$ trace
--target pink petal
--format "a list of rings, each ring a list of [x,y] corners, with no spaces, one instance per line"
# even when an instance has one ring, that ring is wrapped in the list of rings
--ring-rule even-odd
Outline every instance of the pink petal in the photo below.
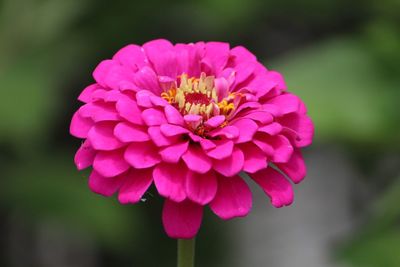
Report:
[[[146,108],[150,108],[154,106],[153,102],[151,98],[155,96],[153,93],[147,90],[141,90],[136,93],[136,99],[138,106]]]
[[[278,136],[273,136],[268,139],[268,141],[272,146],[274,148],[274,152],[272,160],[274,162],[280,163],[281,162],[287,162],[290,158],[293,152],[293,148],[291,144],[287,138],[282,135],[276,135]]]
[[[160,95],[162,91],[158,81],[156,73],[149,67],[145,66],[146,67],[142,67],[138,72],[137,71],[134,77],[134,82],[139,89],[144,90],[148,90],[152,92],[157,95]]]
[[[159,155],[156,147],[150,142],[139,142],[137,143],[133,143],[129,145],[125,152],[124,158],[129,164],[135,168],[140,169],[152,167],[161,161],[161,157]]]
[[[131,142],[139,142],[146,141],[150,140],[150,136],[148,135],[147,130],[145,127],[133,124],[127,122],[123,122],[117,124],[114,129],[114,135],[121,141],[126,143]]]
[[[180,142],[167,147],[160,150],[159,153],[164,161],[172,163],[177,163],[180,159],[182,155],[186,152],[188,148],[189,142]]]
[[[277,164],[277,167],[285,173],[294,183],[298,183],[302,181],[306,175],[306,168],[304,160],[300,150],[296,148],[292,156],[288,162],[286,163]]]
[[[297,113],[291,113],[278,120],[285,128],[290,128],[288,134],[291,135],[296,147],[304,147],[310,145],[312,141],[314,133],[314,126],[310,118],[305,115],[301,115]]]
[[[164,124],[160,126],[160,129],[163,134],[168,137],[180,135],[187,133],[189,133],[189,130],[180,126],[175,125],[171,124]]]
[[[244,157],[243,153],[239,148],[235,147],[233,150],[232,154],[228,157],[224,159],[220,160],[214,160],[213,163],[213,169],[223,175],[228,177],[236,175],[243,169],[244,163]]]
[[[96,154],[96,152],[91,146],[89,141],[85,139],[85,141],[78,150],[75,155],[74,159],[75,165],[76,165],[78,170],[81,170],[86,168],[92,165]]]
[[[234,67],[236,75],[235,76],[235,85],[237,85],[249,78],[252,73],[254,72],[255,66],[254,62],[250,62],[249,61],[245,62],[241,62],[237,65]]]
[[[258,172],[250,175],[253,180],[256,181],[259,186],[261,186],[264,191],[270,198],[273,206],[278,208],[284,206],[290,205],[293,201],[294,194],[293,191],[292,186],[286,179],[282,174],[270,167],[266,169],[261,170]]]
[[[90,142],[93,148],[97,150],[114,150],[121,147],[125,145],[126,144],[117,139],[114,135],[114,130],[115,124],[116,123],[104,121],[106,122],[101,122],[94,125],[91,129],[88,134],[88,140],[90,140]]]
[[[232,126],[236,127],[239,131],[239,136],[235,142],[236,143],[242,143],[247,142],[252,140],[254,135],[257,131],[258,127],[257,123],[250,119],[240,119],[231,124]]]
[[[269,138],[269,135],[259,132],[254,136],[253,143],[263,151],[268,157],[272,157],[273,153],[274,153],[274,149],[270,143],[268,142]]]
[[[93,168],[101,175],[107,177],[111,177],[116,176],[124,172],[129,169],[129,164],[125,160],[123,156],[123,150],[116,150],[114,151],[98,151],[95,157],[93,164]]]
[[[259,122],[263,124],[269,123],[273,121],[273,117],[270,113],[263,111],[253,111],[249,112],[245,115],[242,117],[245,118],[251,119],[254,121]]]
[[[93,120],[89,118],[85,118],[80,115],[78,110],[77,112],[75,112],[72,118],[70,126],[70,134],[76,137],[81,138],[86,138],[89,131],[94,124]]]
[[[185,185],[186,181],[187,171],[186,167],[181,164],[176,164],[160,163],[154,168],[153,175],[154,182],[159,194],[163,196],[176,202],[182,202],[186,197]]]
[[[207,155],[212,158],[221,160],[222,159],[229,157],[232,153],[233,147],[234,147],[234,143],[232,141],[228,140],[218,140],[213,142],[216,144],[216,147],[206,152]]]
[[[90,117],[92,118],[94,122],[105,121],[117,121],[121,119],[121,117],[120,117],[115,109],[115,104],[113,103],[97,102],[92,102],[82,106],[79,110],[80,114],[84,117]]]
[[[216,42],[208,42],[205,46],[205,54],[203,59],[202,62],[208,66],[213,74],[218,75],[223,69],[227,63],[229,55],[229,49],[230,51],[229,45],[228,43]]]
[[[157,109],[150,108],[145,110],[142,113],[142,118],[146,125],[151,126],[156,126],[167,123],[166,119],[163,112]]]
[[[141,47],[133,44],[131,44],[126,46],[121,49],[114,55],[113,59],[119,62],[123,65],[130,68],[131,70],[136,71],[137,69],[142,67],[146,65],[145,58],[146,60],[145,55],[142,50]]]
[[[113,60],[105,60],[101,62],[100,62],[93,72],[93,77],[96,81],[99,84],[104,87],[107,87],[106,78],[108,74],[108,73],[112,67],[118,64]]]
[[[272,123],[258,128],[258,131],[261,132],[271,135],[275,135],[279,134],[282,130],[282,128],[281,124],[277,123],[278,122],[274,122]]]
[[[136,102],[127,98],[120,98],[116,104],[116,108],[120,116],[132,123],[136,124],[143,125],[144,123],[141,117],[141,111]]]
[[[233,57],[234,64],[236,65],[240,63],[240,62],[247,61],[253,62],[257,60],[256,56],[249,51],[249,50],[242,46],[235,46],[230,52],[230,53]]]
[[[131,169],[126,176],[125,180],[122,186],[119,191],[118,197],[119,203],[126,204],[131,203],[133,204],[139,202],[146,191],[151,185],[153,180],[152,175],[152,169]]]
[[[173,45],[167,40],[159,39],[160,40],[155,40],[148,42],[143,45],[143,48],[148,58],[154,67],[158,75],[167,76],[175,78],[177,75],[177,65],[176,56],[173,49],[174,49]]]
[[[234,126],[229,126],[229,125],[222,128],[217,128],[217,129],[210,132],[209,135],[212,137],[223,136],[229,139],[233,139],[239,136],[239,132],[240,133],[238,128]]]
[[[78,97],[78,100],[85,103],[91,102],[92,98],[92,95],[94,91],[100,88],[100,86],[99,85],[95,83],[88,86],[82,91]]]
[[[89,180],[89,188],[95,193],[100,194],[107,197],[112,196],[121,186],[124,181],[125,177],[125,175],[121,175],[114,177],[104,177],[94,170],[90,173]]]
[[[219,116],[215,116],[209,119],[204,123],[206,125],[204,126],[215,128],[219,126],[223,123],[224,123],[226,119],[225,116],[221,115],[217,115]]]
[[[153,126],[148,128],[148,133],[151,139],[156,146],[169,146],[177,142],[178,137],[167,137],[161,133],[160,127],[158,126]]]
[[[218,177],[218,189],[216,195],[210,204],[210,207],[215,214],[221,218],[225,220],[230,219],[236,217],[243,217],[247,215],[251,209],[252,205],[252,195],[250,190],[248,186],[243,179],[239,176],[235,176],[231,177]]]
[[[205,174],[201,174],[194,172],[189,171],[186,180],[186,189],[187,197],[191,200],[201,205],[205,205],[212,201],[216,194],[217,190],[217,179],[215,173],[211,171]]]
[[[211,160],[203,151],[199,146],[194,145],[190,145],[188,149],[185,154],[183,154],[182,158],[186,164],[189,169],[195,172],[201,173],[205,173],[209,171],[211,168],[212,164]]]
[[[166,118],[169,123],[179,125],[183,125],[184,123],[183,117],[177,109],[170,105],[166,105],[168,106],[165,106],[164,110]]]
[[[188,200],[180,203],[178,203],[165,199],[162,215],[162,219],[165,231],[169,237],[173,238],[186,239],[190,239],[196,236],[201,224],[203,213],[203,207],[192,202]]]
[[[246,172],[250,173],[254,173],[258,171],[267,167],[267,158],[262,150],[255,145],[255,144],[250,143],[246,143],[240,146],[240,148],[244,155],[244,163],[243,170]]]
[[[269,100],[268,103],[277,106],[280,110],[281,114],[286,114],[298,111],[300,106],[300,101],[298,97],[294,95],[287,93],[286,94],[282,94]]]

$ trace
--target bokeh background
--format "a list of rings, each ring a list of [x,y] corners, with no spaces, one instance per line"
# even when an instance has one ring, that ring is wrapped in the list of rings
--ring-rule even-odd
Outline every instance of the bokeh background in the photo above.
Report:
[[[160,220],[162,200],[150,191],[143,202],[134,206],[120,206],[115,198],[107,199],[90,192],[87,186],[87,173],[78,173],[73,164],[73,156],[80,142],[68,134],[69,122],[73,112],[80,105],[76,99],[80,91],[92,81],[91,72],[100,60],[111,57],[119,48],[130,43],[141,44],[151,39],[163,37],[175,42],[192,42],[202,40],[218,40],[246,46],[269,68],[283,72],[290,90],[305,100],[316,127],[315,143],[305,151],[309,175],[296,189],[296,201],[290,208],[273,209],[260,189],[254,188],[253,212],[247,218],[223,222],[207,211],[197,242],[197,266],[314,267],[348,266],[361,267],[400,267],[400,0],[323,1],[319,0],[288,1],[192,0],[103,1],[89,0],[70,1],[62,0],[0,0],[0,266],[23,266],[54,267],[175,266],[175,241],[165,237]]]

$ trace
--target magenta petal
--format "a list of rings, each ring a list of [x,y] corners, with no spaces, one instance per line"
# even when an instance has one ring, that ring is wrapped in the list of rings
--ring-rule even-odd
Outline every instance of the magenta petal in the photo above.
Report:
[[[181,202],[186,198],[185,183],[186,183],[187,169],[181,164],[176,164],[160,163],[154,168],[153,175],[154,182],[159,194],[176,202]]]
[[[117,150],[113,151],[98,151],[95,157],[93,164],[93,169],[97,171],[101,175],[107,177],[111,177],[116,176],[124,172],[129,169],[129,164],[125,160],[123,156],[123,150]]]
[[[201,224],[203,213],[203,207],[188,200],[178,203],[166,199],[164,203],[162,214],[162,219],[165,231],[169,237],[173,238],[186,239],[190,239],[196,236]]]
[[[148,90],[152,92],[157,95],[160,95],[162,91],[158,81],[158,79],[156,74],[150,67],[146,66],[142,68],[137,72],[136,73],[134,77],[134,81],[138,88],[142,90]]]
[[[114,60],[104,60],[98,64],[93,73],[93,77],[96,81],[99,84],[104,87],[107,87],[106,78],[110,70],[113,66],[118,65]]]
[[[210,204],[210,207],[215,214],[221,218],[227,220],[236,217],[243,217],[247,215],[251,209],[252,205],[252,195],[250,190],[248,186],[243,179],[239,176],[235,176],[231,177],[218,177],[218,189],[216,195]]]
[[[74,113],[70,126],[70,134],[76,137],[81,138],[86,138],[89,131],[93,125],[94,123],[92,119],[82,117],[79,113],[79,111],[78,111]]]
[[[160,150],[159,153],[164,161],[172,163],[177,163],[180,159],[182,155],[186,152],[188,148],[189,142],[180,142],[182,143],[177,143],[167,147]]]
[[[104,121],[119,121],[121,118],[115,109],[115,104],[113,103],[96,102],[92,102],[82,106],[79,110],[80,114],[84,117],[91,117],[95,122]]]
[[[250,175],[253,180],[257,182],[258,185],[261,186],[264,191],[270,198],[273,206],[278,208],[284,206],[290,205],[293,201],[294,194],[293,192],[292,185],[286,179],[282,174],[270,167],[271,168],[264,169],[256,173]]]
[[[278,107],[281,113],[282,114],[286,114],[298,111],[300,106],[300,101],[298,97],[294,95],[287,93],[286,94],[282,94],[278,96],[271,99],[268,103],[274,105]]]
[[[168,146],[173,144],[176,143],[177,139],[177,137],[167,137],[161,133],[160,127],[158,126],[153,126],[148,128],[148,133],[151,139],[156,146]]]
[[[239,136],[239,130],[237,127],[228,125],[222,128],[219,128],[210,132],[209,135],[212,137],[223,136],[229,139],[233,139]]]
[[[188,149],[185,154],[183,154],[182,158],[190,170],[200,173],[204,173],[208,172],[211,168],[212,164],[211,159],[205,154],[201,148],[201,147],[194,145],[190,145]]]
[[[91,129],[88,134],[88,138],[93,148],[97,150],[114,150],[121,147],[125,145],[124,143],[119,140],[115,137],[113,132],[114,130],[115,123],[111,122],[101,122],[96,124],[91,128]]]
[[[215,116],[209,119],[204,123],[205,125],[206,126],[214,128],[219,126],[226,120],[225,116],[221,115],[217,115],[219,116]]]
[[[296,147],[303,147],[311,144],[314,133],[314,127],[312,122],[310,118],[305,115],[301,115],[297,113],[290,113],[278,120],[284,128],[288,128],[288,134],[292,136]]]
[[[287,163],[277,164],[277,165],[293,182],[298,183],[302,181],[306,175],[306,168],[304,160],[300,150],[296,149],[293,154],[289,161]]]
[[[232,141],[228,140],[218,140],[213,142],[216,144],[216,147],[206,152],[207,155],[212,158],[217,159],[223,159],[229,157],[232,153],[233,148],[234,144]]]
[[[229,45],[228,43],[216,42],[208,42],[205,46],[205,55],[203,59],[203,63],[204,63],[209,67],[211,68],[211,71],[217,75],[222,71],[226,64],[228,60],[229,54]]]
[[[248,118],[261,123],[264,124],[269,123],[273,121],[273,117],[270,113],[263,111],[252,111],[243,116],[243,118]]]
[[[86,168],[92,165],[96,154],[96,152],[91,146],[89,141],[85,139],[85,141],[78,150],[75,155],[74,160],[76,166],[78,170],[81,170]]]
[[[142,113],[142,118],[146,125],[151,126],[156,126],[167,123],[166,119],[163,112],[157,109],[150,108],[145,110]]]
[[[131,124],[127,122],[123,122],[117,124],[114,129],[114,135],[121,141],[126,143],[129,142],[139,142],[146,141],[150,140],[150,136],[148,135],[147,130],[145,127],[133,124]]]
[[[166,118],[169,123],[179,125],[183,125],[184,123],[183,117],[177,109],[170,105],[166,105],[164,109]]]
[[[92,99],[92,95],[94,91],[100,88],[100,86],[96,83],[88,86],[82,91],[78,97],[78,100],[82,102],[87,103],[91,101]]]
[[[282,130],[282,128],[281,124],[277,123],[278,122],[274,122],[272,123],[258,128],[259,133],[260,132],[263,132],[272,136],[275,135],[279,134]]]
[[[233,150],[232,154],[228,157],[224,159],[220,160],[214,160],[213,163],[214,170],[218,172],[223,175],[228,177],[236,175],[243,169],[244,161],[244,157],[243,153],[239,148],[235,147]]]
[[[138,106],[145,108],[150,108],[154,106],[155,106],[151,98],[156,96],[151,92],[147,90],[141,90],[136,93],[136,99]]]
[[[104,177],[98,173],[94,170],[90,173],[89,180],[89,188],[95,193],[100,194],[107,197],[112,196],[121,186],[124,181],[125,177],[125,175],[121,175],[114,177]]]
[[[131,169],[126,176],[125,180],[122,186],[119,191],[118,197],[119,203],[126,204],[130,203],[134,204],[141,200],[142,197],[146,191],[151,185],[153,180],[152,175],[152,169]]]
[[[189,133],[189,130],[180,126],[175,125],[171,124],[164,124],[160,126],[160,129],[163,134],[168,137],[180,135],[187,133]]]
[[[133,100],[126,98],[123,98],[119,99],[116,105],[116,108],[120,116],[132,123],[136,124],[143,125],[144,123],[141,117],[141,111],[136,102]]]
[[[136,143],[133,143],[128,146],[125,152],[124,157],[129,164],[135,168],[140,169],[152,167],[161,161],[161,158],[158,153],[157,148],[150,142],[140,142]]]
[[[249,50],[242,46],[237,46],[231,49],[230,53],[233,57],[234,61],[234,63],[238,64],[240,62],[244,61],[248,61],[253,62],[257,60],[256,56],[249,51]]]
[[[239,147],[242,151],[244,155],[244,162],[243,171],[247,172],[248,173],[254,173],[258,171],[267,167],[267,158],[263,151],[255,145],[252,143],[246,143]]]
[[[212,201],[216,194],[217,190],[217,179],[215,173],[211,171],[205,174],[201,174],[194,172],[189,171],[186,181],[186,192],[189,199],[201,205],[205,205]]]
[[[126,46],[121,49],[114,55],[113,59],[119,62],[123,65],[129,68],[134,71],[146,65],[145,60],[145,55],[142,50],[140,46],[132,44]]]
[[[276,135],[278,136],[273,136],[268,139],[268,142],[273,146],[274,150],[272,161],[277,163],[286,162],[289,160],[293,152],[293,148],[291,144],[287,138],[282,135]]]
[[[236,143],[242,143],[246,142],[251,141],[258,128],[258,125],[253,120],[249,119],[240,119],[231,124],[239,130],[239,136],[235,142]]]

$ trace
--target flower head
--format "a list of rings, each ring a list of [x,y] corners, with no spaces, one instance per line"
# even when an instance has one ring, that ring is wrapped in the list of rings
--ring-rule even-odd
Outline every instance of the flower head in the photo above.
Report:
[[[223,219],[246,216],[252,207],[252,196],[247,184],[239,174],[244,171],[262,188],[271,200],[273,206],[280,207],[291,204],[293,200],[293,191],[291,181],[298,184],[305,176],[306,170],[300,149],[312,143],[313,125],[307,114],[305,106],[299,98],[287,91],[282,76],[277,72],[268,70],[257,61],[256,57],[243,47],[238,46],[231,49],[227,43],[212,42],[174,45],[165,40],[154,40],[141,46],[129,45],[117,52],[112,59],[102,61],[93,72],[95,83],[84,89],[78,99],[84,103],[73,116],[70,128],[71,134],[85,140],[74,157],[78,170],[93,166],[89,179],[90,190],[108,197],[118,192],[118,200],[124,204],[138,202],[153,182],[159,194],[165,198],[162,216],[164,227],[169,236],[175,238],[191,238],[197,234],[202,220],[203,206],[208,205],[215,214]]]

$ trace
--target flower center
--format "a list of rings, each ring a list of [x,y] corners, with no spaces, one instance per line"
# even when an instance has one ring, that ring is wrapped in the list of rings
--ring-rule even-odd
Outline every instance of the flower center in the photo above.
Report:
[[[229,97],[223,99],[222,101],[218,102],[218,98],[214,80],[215,80],[214,76],[208,76],[204,73],[201,73],[200,78],[190,77],[189,79],[187,74],[183,74],[178,77],[179,87],[175,84],[168,90],[162,93],[161,97],[173,105],[180,111],[182,115],[186,115],[190,114],[203,116],[201,117],[206,120],[213,116],[220,115],[228,116],[235,108],[233,101],[234,97],[230,93]]]

